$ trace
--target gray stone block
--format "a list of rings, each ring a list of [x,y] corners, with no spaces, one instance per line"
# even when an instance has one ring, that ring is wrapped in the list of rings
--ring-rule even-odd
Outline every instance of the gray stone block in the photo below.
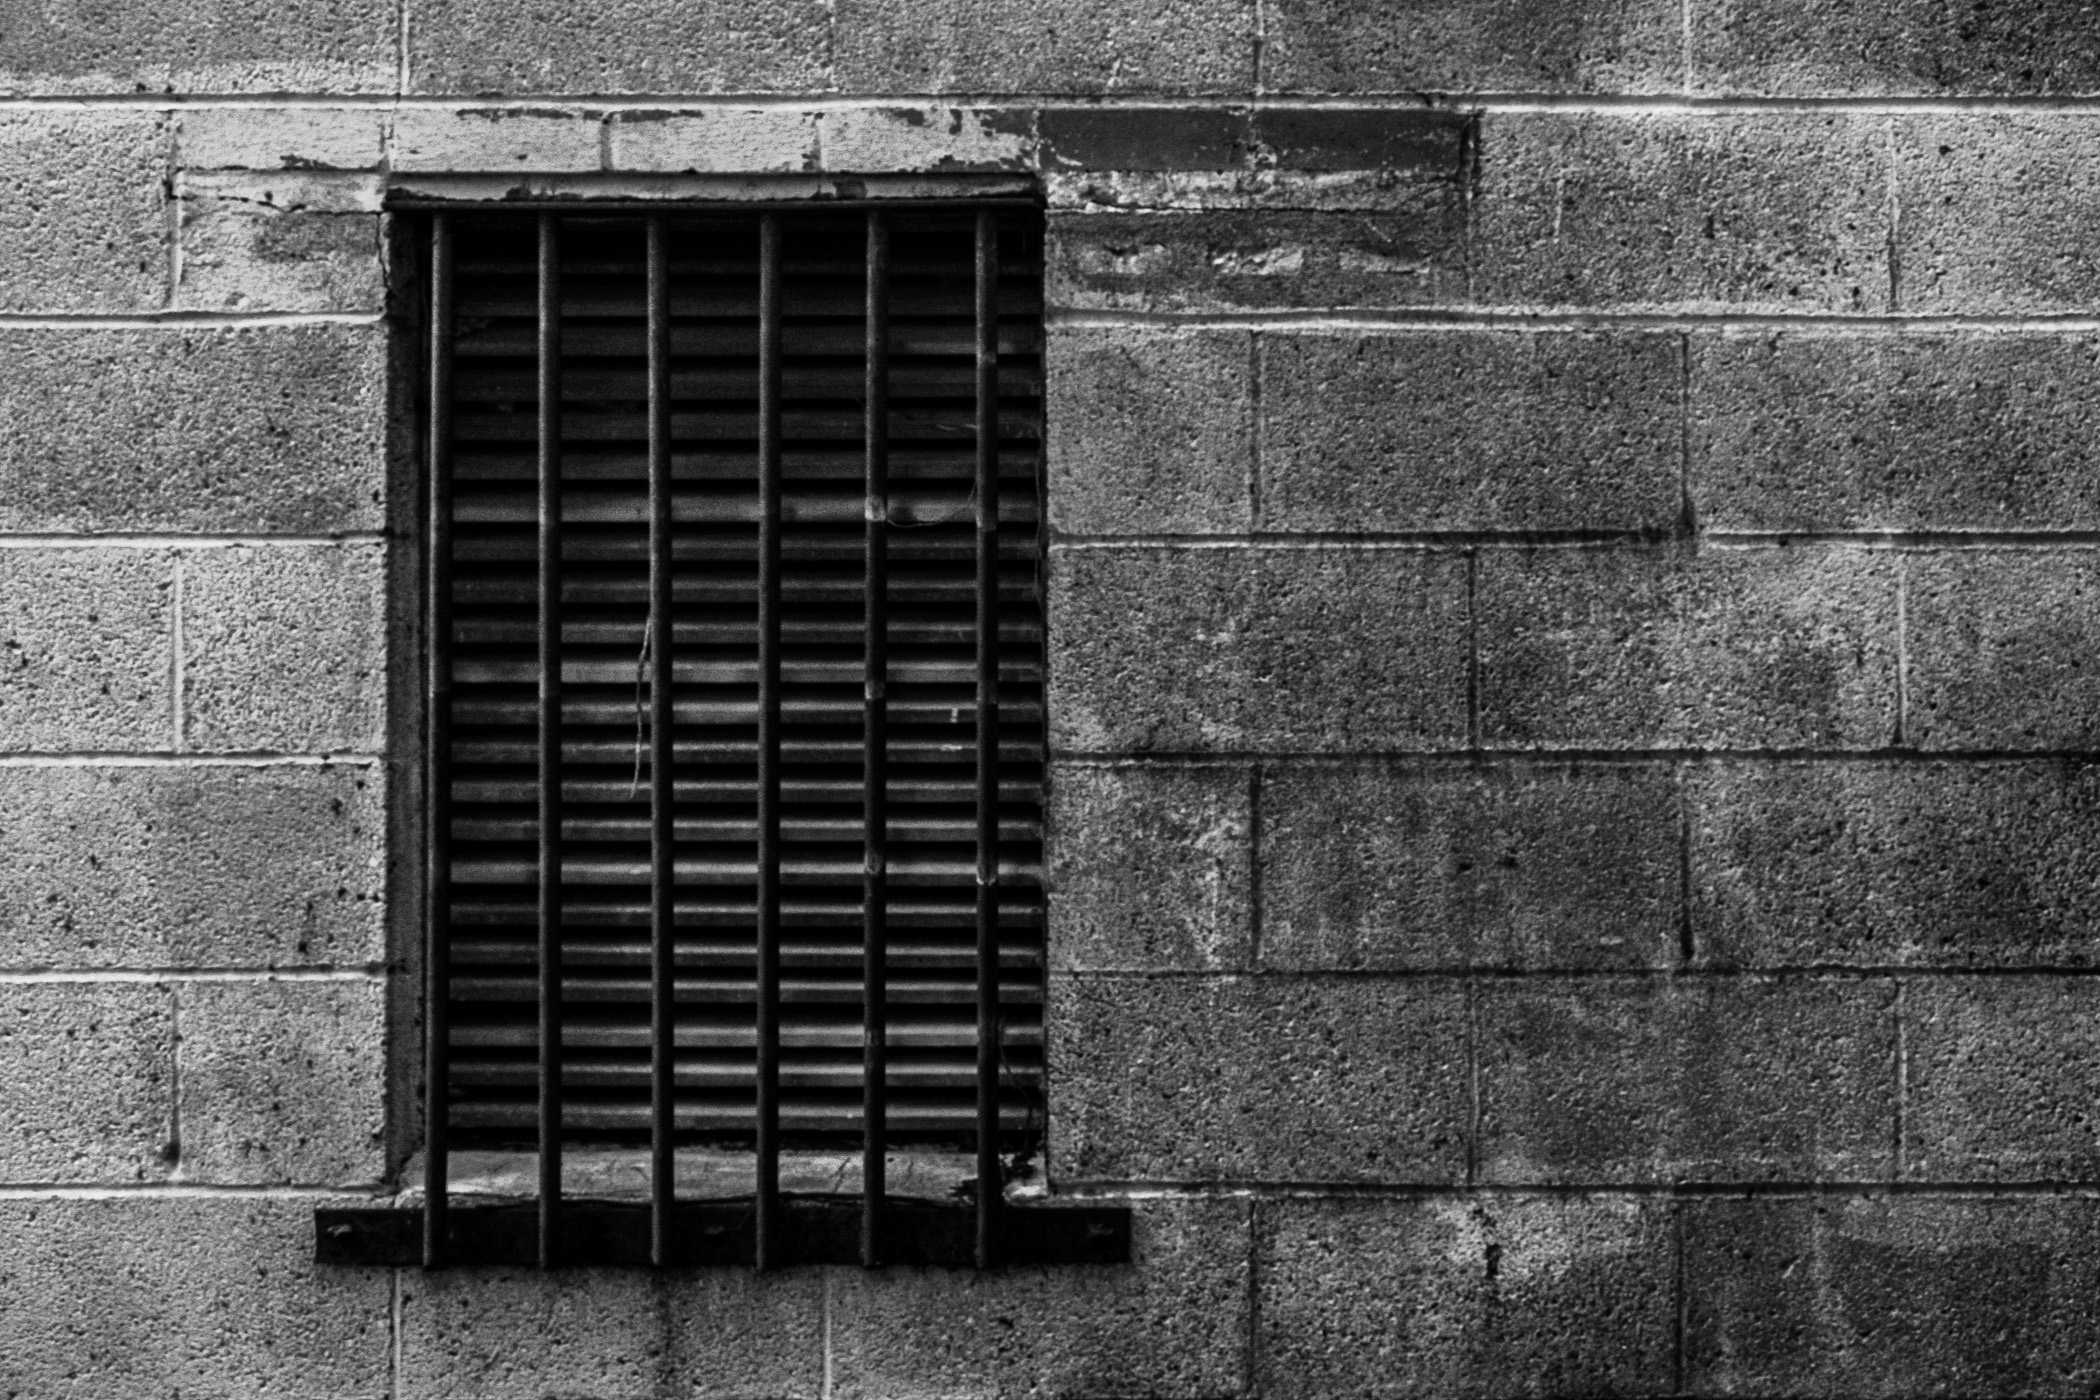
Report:
[[[1612,336],[1458,331],[1369,336],[1270,334],[1261,336],[1260,450],[1262,527],[1287,531],[1361,531],[1669,529],[1681,518],[1682,374],[1680,339],[1673,335]]]
[[[382,164],[385,111],[370,106],[323,108],[237,106],[188,108],[179,113],[177,164],[186,170],[239,169],[266,171],[375,170]]]
[[[564,108],[487,106],[459,109],[405,107],[393,113],[388,144],[388,161],[395,172],[535,173],[540,172],[596,172],[605,164],[605,116],[595,112]]]
[[[1489,304],[1644,307],[1772,312],[1867,313],[1889,306],[1886,122],[1878,116],[1783,114],[1670,115],[1536,112],[1497,114],[1482,119],[1473,257],[1475,299]]]
[[[1311,750],[1454,748],[1464,742],[1466,723],[1466,561],[1457,555],[1378,549],[1232,548],[1052,549],[1050,575],[1051,743],[1064,752]]]
[[[396,78],[398,29],[395,7],[386,0],[211,0],[207,3],[177,6],[34,6],[10,11],[0,55],[0,92],[34,96],[62,93],[127,94],[138,92],[391,92]]]
[[[2100,427],[2100,393],[2093,388],[2100,347],[2091,337],[1998,335],[1693,337],[1690,376],[1690,483],[1700,526],[1718,531],[2090,529],[2100,522],[2100,507],[2089,488]]]
[[[1257,109],[1250,115],[1267,164],[1294,171],[1377,171],[1389,177],[1405,172],[1418,176],[1463,178],[1474,117],[1464,111],[1374,107],[1309,107],[1272,106]],[[1266,17],[1273,24],[1279,17],[1272,13]]]
[[[1907,557],[1907,738],[1931,749],[2091,749],[2100,746],[2100,667],[2095,667],[2096,597],[2100,597],[2100,563],[2086,550],[2031,552],[2006,550],[1921,553]]]
[[[832,108],[818,114],[820,163],[825,172],[919,172],[948,173],[1034,171],[1036,165],[1035,112],[1027,108],[971,107],[935,104],[908,106],[885,105]]]
[[[177,309],[204,311],[380,312],[386,305],[379,184],[374,176],[230,172],[185,175],[178,185],[179,275],[173,292]],[[305,386],[310,392],[327,385],[324,379]]]
[[[819,113],[780,106],[744,109],[716,108],[682,111],[660,110],[623,110],[611,114],[607,122],[608,168],[620,172],[801,173],[818,167]]]
[[[988,1274],[906,1268],[831,1270],[829,1327],[832,1389],[839,1400],[964,1395],[1039,1400],[1137,1394],[1200,1400],[1240,1393],[1249,1320],[1247,1205],[1229,1200],[1146,1200],[1133,1206],[1133,1260],[1125,1267],[1007,1268]]]
[[[761,1274],[745,1268],[658,1272],[643,1269],[569,1269],[556,1272],[477,1269],[401,1273],[398,1396],[403,1400],[539,1400],[550,1395],[628,1395],[763,1396],[786,1400],[814,1400],[824,1389],[824,1298],[828,1274],[805,1269]]]
[[[1658,0],[1606,5],[1587,0],[1526,3],[1521,0],[1466,0],[1429,6],[1395,0],[1279,0],[1266,9],[1262,77],[1266,90],[1301,93],[1676,92],[1682,87],[1682,17],[1677,6]]]
[[[163,1178],[172,1159],[171,1076],[173,1021],[169,990],[162,985],[135,983],[36,983],[0,985],[0,1180],[28,1184],[129,1183]]]
[[[1879,1397],[2083,1395],[2100,1383],[2100,1335],[2092,1325],[2092,1301],[2100,1281],[2100,1202],[2084,1195],[2039,1199],[1830,1198],[1705,1200],[1685,1206],[1685,1391],[1694,1394]]]
[[[1631,1199],[1555,1200],[1491,1199],[1354,1200],[1329,1198],[1264,1202],[1259,1206],[1257,1382],[1261,1394],[1300,1397],[1494,1397],[1568,1395],[1659,1396],[1671,1393],[1676,1251],[1667,1206]]]
[[[1256,142],[1252,113],[1243,107],[1105,107],[1045,108],[1037,118],[1041,163],[1046,170],[1146,172],[1243,171],[1252,168]]]
[[[0,751],[165,750],[172,736],[172,601],[174,564],[166,552],[129,549],[0,549]]]
[[[1059,970],[1239,970],[1250,957],[1250,773],[1243,767],[1084,766],[1062,764],[1053,768],[1048,816],[1050,966]]]
[[[1677,961],[1681,848],[1674,776],[1666,765],[1462,768],[1427,764],[1271,765],[1264,770],[1260,819],[1262,965],[1274,969],[1392,970],[1661,968]]]
[[[184,743],[199,751],[376,752],[385,745],[388,594],[383,545],[344,545],[194,550],[183,558]]]
[[[1690,869],[1696,942],[1703,959],[1726,967],[2100,965],[2100,916],[2091,895],[2100,882],[2100,772],[2079,763],[1907,764],[1825,762],[1692,767],[1686,777],[1691,823]]]
[[[216,766],[9,767],[0,770],[0,926],[8,930],[0,961],[15,967],[97,968],[238,967],[371,964],[385,959],[386,831],[382,767]]]
[[[2100,132],[2084,113],[1995,112],[1897,120],[1894,139],[1895,196],[1900,211],[1893,248],[1899,266],[1898,300],[1903,310],[1945,313],[2036,313],[2089,310],[2100,304],[2100,256],[2088,234],[2100,211]]]
[[[1888,94],[2066,95],[2100,89],[2100,36],[2088,25],[2064,22],[2063,12],[2045,0],[1954,8],[1924,0],[1858,6],[1821,0],[1725,0],[1690,10],[1693,89],[1701,94],[1746,93],[1812,96]]]
[[[21,109],[0,113],[0,312],[132,312],[161,309],[169,292],[169,236],[165,194],[170,128],[167,117],[138,109],[100,108],[68,111]]]
[[[348,1400],[389,1395],[389,1271],[313,1266],[313,1199],[135,1197],[91,1200],[7,1200],[0,1207],[0,1390],[52,1400],[162,1400],[175,1394],[199,1400],[267,1396],[274,1400]]]
[[[1482,552],[1478,565],[1477,604],[1481,730],[1489,746],[1564,747],[1880,748],[1893,740],[1897,718],[1896,560],[1887,555],[1842,548],[1693,549],[1672,547]]]
[[[1051,1164],[1055,1179],[1349,1183],[1456,1183],[1465,1173],[1469,1103],[1464,991],[1456,983],[1297,977],[1167,977],[1053,976],[1049,1003]]]
[[[183,1179],[218,1184],[376,1185],[384,1173],[385,1105],[387,1062],[386,987],[379,981],[199,982],[176,988],[180,1030],[178,1106]]]
[[[1046,413],[1059,427],[1048,442],[1048,498],[1052,529],[1079,534],[1241,533],[1251,526],[1252,360],[1249,333],[1236,331],[1162,335],[1119,329],[1051,330],[1046,349]]]
[[[819,0],[764,4],[749,0],[613,0],[584,11],[545,2],[524,8],[485,0],[410,0],[407,16],[407,83],[410,92],[453,94],[494,93],[680,93],[804,91],[829,89],[832,84],[826,5]]]
[[[926,93],[1246,92],[1253,79],[1255,12],[1254,0],[1167,0],[1138,10],[1106,0],[1055,0],[1051,5],[957,0],[907,5],[899,0],[838,0],[834,30],[835,80],[840,91]]]
[[[1480,988],[1479,1179],[1499,1184],[1725,1182],[1886,1179],[1892,1171],[1897,1053],[1893,985],[1883,980],[1775,981],[1728,978],[1670,982],[1602,981],[1488,984]]]
[[[2092,1123],[2094,1084],[2100,1081],[2100,989],[2088,978],[2017,977],[1907,979],[1901,1009],[1905,1026],[1904,1175],[1913,1180],[1936,1182],[2093,1180],[2100,1177],[2100,1147]]]
[[[0,354],[11,370],[0,386],[0,530],[37,533],[67,531],[324,532],[382,527],[387,425],[385,329],[377,327],[313,325],[262,329],[0,330]]]

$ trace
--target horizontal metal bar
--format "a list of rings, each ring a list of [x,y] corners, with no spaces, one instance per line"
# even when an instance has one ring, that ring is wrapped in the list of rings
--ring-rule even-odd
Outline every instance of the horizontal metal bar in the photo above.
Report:
[[[1131,1259],[1131,1211],[1121,1205],[1010,1207],[1000,1214],[1000,1265],[1122,1265]],[[315,1259],[324,1266],[412,1267],[422,1263],[422,1209],[321,1208],[315,1211]],[[976,1251],[971,1208],[889,1196],[884,1200],[885,1264],[972,1268]],[[861,1260],[861,1202],[854,1196],[786,1197],[780,1203],[777,1265],[858,1265]],[[750,1267],[754,1255],[756,1214],[751,1197],[677,1203],[669,1230],[671,1267]],[[537,1262],[536,1206],[524,1202],[493,1206],[454,1205],[447,1215],[446,1258],[451,1266],[530,1266]],[[578,1201],[566,1205],[566,1265],[647,1267],[651,1261],[650,1206],[646,1204]]]
[[[452,209],[469,214],[483,207],[490,213],[550,210],[582,214],[643,213],[687,217],[762,211],[863,210],[904,206],[909,212],[944,215],[987,209],[1039,210],[1045,203],[1036,177],[1022,171],[968,174],[813,175],[760,177],[732,175],[397,174],[391,181],[383,205],[389,210]]]

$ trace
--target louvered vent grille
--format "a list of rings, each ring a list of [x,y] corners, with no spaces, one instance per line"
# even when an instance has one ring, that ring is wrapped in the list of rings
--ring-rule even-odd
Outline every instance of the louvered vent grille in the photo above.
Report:
[[[646,232],[641,218],[560,219],[561,1132],[567,1142],[642,1145],[651,1130],[651,875],[647,633],[650,570]],[[890,1140],[971,1142],[976,1121],[975,433],[974,215],[899,209],[890,214],[887,608],[887,1121]],[[539,1122],[538,703],[538,228],[533,217],[456,215],[451,407],[449,1121],[452,1147],[532,1146]],[[758,830],[759,215],[722,215],[668,220],[675,951],[674,1127],[680,1142],[750,1143],[755,1132]],[[865,215],[781,215],[780,1129],[787,1143],[858,1143],[862,1118]],[[1010,1150],[1040,1126],[1042,973],[1041,814],[1043,669],[1039,545],[1041,223],[1023,209],[999,214],[997,727],[1000,1128]]]

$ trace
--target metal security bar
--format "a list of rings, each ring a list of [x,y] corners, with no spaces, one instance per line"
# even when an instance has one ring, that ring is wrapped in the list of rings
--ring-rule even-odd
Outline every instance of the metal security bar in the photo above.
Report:
[[[434,214],[429,218],[426,1163],[422,1212],[320,1211],[318,1254],[333,1262],[751,1264],[1084,1262],[1128,1257],[1128,1216],[1116,1208],[1001,1209],[1008,1170],[1041,1141],[1043,675],[1040,587],[1040,213],[1030,204],[897,204],[843,213],[781,209]],[[538,1154],[538,1199],[511,1207],[451,1203],[447,1155],[455,1148],[529,1148]],[[888,1196],[886,1155],[909,1143],[973,1149],[974,1192],[961,1207]],[[651,1179],[646,1204],[563,1199],[565,1148],[645,1146]],[[782,1194],[784,1149],[856,1146],[864,1190],[849,1203]],[[675,1185],[680,1146],[751,1151],[749,1199],[680,1200]]]

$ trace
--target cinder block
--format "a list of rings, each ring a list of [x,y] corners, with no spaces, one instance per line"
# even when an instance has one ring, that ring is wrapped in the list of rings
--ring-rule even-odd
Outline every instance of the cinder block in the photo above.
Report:
[[[1244,767],[1083,766],[1060,764],[1052,770],[1048,831],[1050,961],[1058,970],[1240,970],[1248,964],[1250,948],[1250,773]]]
[[[603,116],[576,109],[486,107],[457,110],[405,107],[394,113],[388,155],[393,170],[404,172],[588,172],[602,169],[604,154]]]
[[[1474,297],[1488,304],[1644,307],[1772,312],[1876,313],[1889,308],[1887,148],[1884,118],[1839,114],[1672,115],[1535,112],[1490,115],[1481,122],[1479,192],[1475,200]]]
[[[1524,768],[1370,763],[1267,765],[1260,790],[1262,966],[1306,970],[1396,970],[1658,968],[1676,964],[1680,910],[1678,802],[1673,774],[1666,765]]]
[[[255,0],[215,0],[207,4],[179,6],[32,6],[10,11],[4,56],[0,58],[0,93],[35,96],[61,93],[126,94],[137,92],[391,92],[396,74],[397,13],[389,0],[296,0],[289,4]]]
[[[826,172],[953,172],[1033,170],[1035,163],[1034,111],[1028,109],[870,106],[828,109],[819,115],[821,163]]]
[[[805,1269],[761,1274],[746,1268],[659,1272],[642,1269],[572,1269],[555,1272],[475,1269],[401,1273],[398,1395],[403,1400],[538,1400],[550,1395],[631,1395],[762,1396],[788,1400],[813,1400],[824,1391],[824,1273]]]
[[[1258,1393],[1299,1397],[1494,1397],[1566,1395],[1642,1396],[1671,1394],[1676,1252],[1667,1205],[1634,1199],[1552,1200],[1377,1200],[1329,1198],[1263,1202],[1258,1208]]]
[[[2088,234],[2100,211],[2100,125],[2091,113],[1996,113],[1899,119],[1894,126],[1896,223],[1894,250],[1899,269],[1898,300],[1904,311],[1991,313],[2088,311],[2100,304],[2100,255]]]
[[[1137,1394],[1194,1399],[1240,1394],[1248,1326],[1247,1207],[1242,1201],[1149,1199],[1133,1207],[1133,1263],[1113,1268],[1008,1268],[987,1275],[909,1268],[832,1271],[830,1323],[833,1393],[841,1400],[964,1395],[1037,1400]]]
[[[179,1022],[181,1169],[185,1180],[221,1184],[375,1185],[383,1174],[387,1064],[386,987],[379,981],[274,981],[202,982],[176,988]]]
[[[839,0],[834,28],[835,82],[841,91],[933,93],[1247,92],[1253,79],[1255,20],[1253,0],[1167,0],[1138,10],[1109,0],[1057,0],[1047,5],[1008,0],[951,0],[907,5],[899,0]]]
[[[1952,8],[1922,0],[1863,6],[1783,0],[1728,0],[1691,9],[1692,87],[1700,93],[1757,93],[1790,95],[1953,94],[2061,95],[2100,90],[2100,42],[2088,26],[2064,23],[2062,13],[2045,0],[2022,0],[1983,7]]]
[[[91,1200],[8,1200],[0,1203],[0,1385],[12,1394],[63,1400],[149,1400],[265,1396],[277,1400],[342,1400],[389,1395],[389,1270],[322,1268],[313,1266],[313,1199],[135,1197]]]
[[[1252,360],[1249,334],[1235,330],[1162,335],[1121,330],[1055,329],[1048,334],[1046,414],[1058,427],[1048,444],[1049,506],[1053,529],[1080,534],[1242,533],[1251,526]]]
[[[2091,1325],[2092,1300],[2100,1285],[2100,1200],[2069,1195],[2035,1199],[1922,1198],[1718,1199],[1685,1203],[1685,1392],[1695,1394],[1885,1397],[1889,1400],[1928,1394],[1975,1396],[2074,1396],[2100,1385],[2100,1334]]]
[[[174,565],[168,553],[151,549],[0,549],[0,751],[165,750],[172,736],[172,600]]]
[[[1568,747],[1880,748],[1892,741],[1897,715],[1896,561],[1888,555],[1842,548],[1692,549],[1674,547],[1481,552],[1477,585],[1481,728],[1489,746]]]
[[[332,175],[188,174],[178,184],[179,275],[173,292],[177,309],[213,311],[374,312],[384,310],[386,299],[377,177]]]
[[[382,767],[212,766],[11,767],[0,770],[0,926],[8,930],[0,960],[13,967],[122,968],[355,965],[385,960],[386,825]]]
[[[1462,331],[1368,336],[1269,334],[1261,336],[1261,486],[1263,527],[1289,531],[1669,529],[1681,519],[1682,371],[1680,340],[1675,335],[1496,334]]]
[[[2088,551],[2036,552],[1995,551],[1918,553],[1907,557],[1908,700],[1905,732],[1912,742],[1931,749],[2089,749],[2100,746],[2100,669],[2091,664],[2099,624],[2094,605],[2100,594],[2100,562]]]
[[[0,1179],[15,1183],[127,1183],[161,1178],[172,1160],[171,1069],[173,1023],[168,988],[148,983],[20,983],[0,986]]]
[[[1295,977],[1158,977],[1053,975],[1046,1017],[1050,1037],[1051,1167],[1055,1179],[1352,1183],[1456,1183],[1465,1173],[1468,1112],[1468,1054],[1463,989],[1453,982]]]
[[[186,554],[183,564],[183,615],[185,744],[201,751],[374,752],[384,747],[386,726],[387,595],[383,545],[202,549]]]
[[[383,161],[384,112],[371,107],[285,108],[242,106],[221,108],[199,107],[180,111],[177,141],[177,164],[187,170],[238,169],[262,171],[375,170]]]
[[[1683,82],[1682,17],[1677,6],[1662,0],[1603,5],[1593,0],[1553,0],[1545,4],[1511,0],[1473,0],[1427,7],[1398,0],[1280,0],[1266,9],[1262,80],[1266,90],[1297,93],[1678,92]]]
[[[818,168],[818,113],[779,106],[747,109],[714,108],[680,111],[623,110],[608,117],[609,169],[622,172],[769,173],[800,173]]]
[[[1052,748],[1063,752],[1349,750],[1458,747],[1466,734],[1466,561],[1458,555],[1382,549],[1232,548],[1053,549],[1050,564],[1050,716]]]
[[[2100,1134],[2093,1121],[2093,1085],[2100,1080],[2100,988],[2090,978],[1964,977],[1907,979],[1901,1009],[1905,1025],[1904,1174],[1912,1180],[1933,1182],[2093,1180],[2100,1175]]]
[[[514,6],[494,0],[409,0],[407,90],[419,93],[626,93],[671,94],[826,90],[833,87],[824,0],[789,0],[774,5],[751,0],[611,0],[584,11],[561,5]]]
[[[0,382],[0,529],[19,532],[318,532],[381,528],[386,450],[386,332],[380,327],[314,325],[230,330],[190,329],[98,330],[0,329],[0,357],[10,370]]]
[[[161,309],[169,291],[169,244],[165,189],[170,131],[167,117],[138,109],[98,108],[66,111],[20,109],[0,113],[0,312],[133,312]]]
[[[1479,1178],[1499,1184],[1725,1182],[1887,1179],[1894,1167],[1896,1040],[1893,985],[1883,980],[1703,978],[1695,981],[1601,981],[1487,984],[1480,988]]]
[[[1385,191],[1386,207],[1377,210],[1051,213],[1047,245],[1046,298],[1052,309],[1191,312],[1332,307],[1386,307],[1457,303],[1464,299],[1464,203],[1457,180],[1406,180]]]
[[[1700,957],[1715,964],[1752,967],[1855,966],[2090,966],[2100,962],[2100,913],[2091,898],[2100,878],[2100,772],[2076,762],[1908,764],[1826,762],[1692,767],[1685,776],[1691,817],[1692,916]]]
[[[2089,337],[1995,334],[1986,336],[1835,336],[1694,337],[1691,342],[1690,483],[1700,526],[1719,531],[2091,529],[2100,520],[2089,486],[2097,461],[2092,441],[2100,434],[2099,343]]]

